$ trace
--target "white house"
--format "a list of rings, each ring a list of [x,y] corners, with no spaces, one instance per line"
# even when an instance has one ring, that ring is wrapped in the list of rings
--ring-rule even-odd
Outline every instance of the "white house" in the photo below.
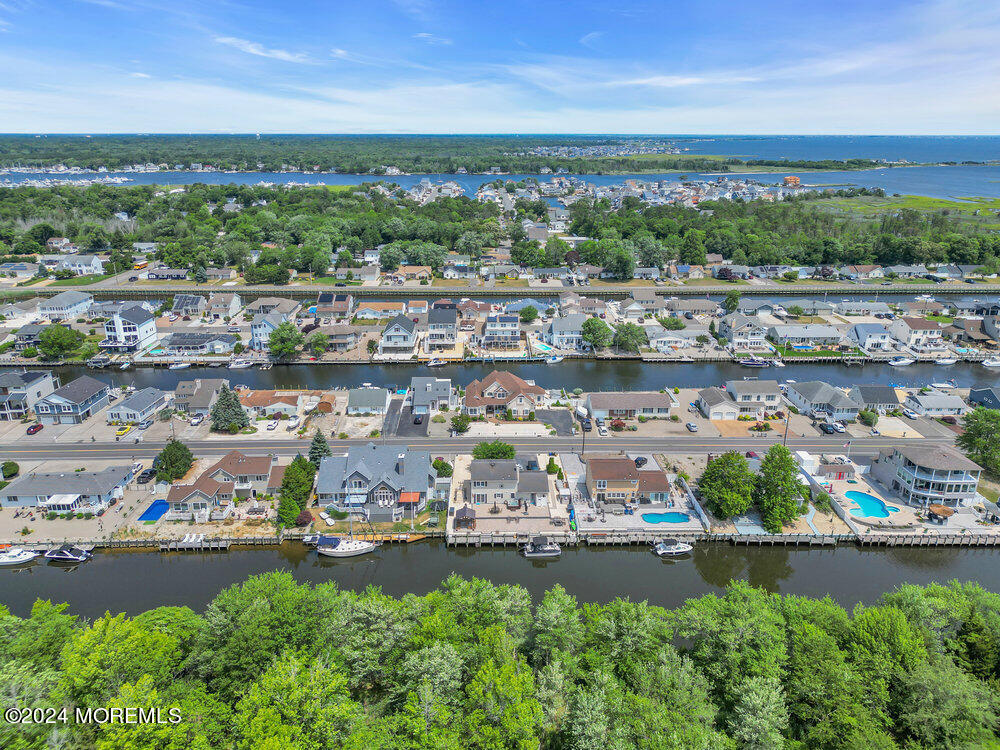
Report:
[[[882,351],[891,350],[894,346],[894,339],[887,329],[880,324],[868,323],[852,325],[847,334],[847,339],[865,351]]]
[[[141,351],[155,343],[157,336],[155,317],[152,313],[141,307],[132,307],[117,312],[104,322],[105,338],[99,344],[100,348],[116,352],[134,352]]]
[[[960,416],[966,413],[969,409],[965,402],[957,395],[943,393],[937,390],[926,393],[913,393],[907,396],[903,405],[920,415],[929,417]]]
[[[83,315],[89,310],[93,303],[93,296],[84,292],[69,289],[41,302],[39,306],[39,314],[50,320],[72,318]]]
[[[251,323],[251,331],[250,348],[261,352],[269,347],[269,339],[272,332],[283,323],[288,322],[288,316],[282,313],[272,312],[273,313],[259,314],[254,316]]]
[[[565,316],[553,318],[544,329],[543,335],[545,342],[559,349],[572,350],[581,350],[586,348],[583,339],[582,325],[588,319],[587,315],[580,313],[572,313]]]
[[[151,387],[147,387],[110,406],[107,412],[107,422],[119,424],[136,424],[152,418],[166,405],[167,395],[164,391]]]
[[[889,331],[898,342],[916,352],[930,352],[944,350],[944,345],[941,327],[935,322],[922,318],[904,317],[893,321],[889,327]]]
[[[842,391],[822,381],[806,381],[789,384],[786,393],[786,399],[807,416],[827,416],[833,419],[851,421],[856,420],[860,405]]]
[[[399,314],[387,324],[379,341],[378,350],[379,354],[395,353],[396,354],[413,352],[416,342],[416,323],[405,315]]]
[[[738,313],[733,313],[722,318],[717,332],[720,336],[726,338],[732,348],[738,350],[756,350],[768,348],[765,329],[754,319]]]

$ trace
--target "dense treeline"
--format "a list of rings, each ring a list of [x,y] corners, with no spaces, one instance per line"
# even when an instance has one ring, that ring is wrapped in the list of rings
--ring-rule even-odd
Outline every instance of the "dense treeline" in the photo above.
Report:
[[[176,165],[207,164],[223,169],[276,171],[286,169],[333,171],[352,174],[381,173],[390,165],[411,173],[455,173],[460,167],[472,172],[484,172],[498,166],[504,172],[536,174],[544,167],[576,173],[621,173],[637,171],[727,171],[734,165],[813,169],[854,169],[878,166],[874,161],[863,159],[809,161],[713,159],[696,156],[651,155],[612,157],[555,157],[530,155],[526,152],[537,146],[597,146],[628,142],[627,138],[588,137],[434,136],[253,136],[249,135],[151,136],[0,136],[0,166],[26,165],[43,166],[62,164],[73,167],[114,169],[144,163]]]
[[[558,585],[533,605],[524,588],[450,577],[435,592],[396,599],[371,588],[356,594],[332,584],[298,585],[288,573],[270,573],[220,592],[202,616],[185,607],[161,607],[132,618],[108,614],[90,623],[49,602],[38,601],[27,619],[0,611],[0,708],[127,707],[178,709],[180,723],[96,725],[0,724],[0,745],[9,750],[51,747],[200,749],[453,748],[591,749],[732,748],[956,748],[996,746],[1000,597],[973,584],[905,586],[849,613],[830,600],[768,594],[743,583],[732,583],[724,594],[691,599],[675,611],[628,601],[581,605]]]

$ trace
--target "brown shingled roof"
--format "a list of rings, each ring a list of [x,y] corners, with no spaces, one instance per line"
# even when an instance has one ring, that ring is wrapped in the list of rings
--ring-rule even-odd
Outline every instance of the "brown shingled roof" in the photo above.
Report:
[[[640,473],[632,460],[625,458],[593,458],[588,461],[589,470],[592,478],[596,480],[627,481],[638,481]]]
[[[487,405],[500,406],[505,405],[518,395],[535,396],[541,396],[545,394],[545,389],[527,382],[512,373],[495,371],[481,379],[470,382],[466,388],[465,405],[470,407]],[[506,399],[483,397],[483,392],[495,383],[499,383],[511,396]]]
[[[249,456],[237,451],[231,451],[205,472],[210,476],[221,470],[232,476],[243,474],[248,475],[270,475],[272,460],[270,456]]]

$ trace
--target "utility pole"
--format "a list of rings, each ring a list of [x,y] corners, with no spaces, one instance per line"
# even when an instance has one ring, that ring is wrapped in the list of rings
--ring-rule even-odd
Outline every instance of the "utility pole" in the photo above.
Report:
[[[791,411],[787,409],[786,413],[784,434],[782,443],[783,447],[787,445],[787,438],[789,426]]]

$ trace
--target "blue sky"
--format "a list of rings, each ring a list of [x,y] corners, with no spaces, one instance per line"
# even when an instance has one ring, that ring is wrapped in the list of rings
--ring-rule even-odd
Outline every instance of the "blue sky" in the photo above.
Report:
[[[39,132],[648,133],[756,133],[995,134],[1000,132],[1000,3],[987,0],[733,2],[656,0],[455,2],[448,0],[268,0],[0,0],[0,132]]]

